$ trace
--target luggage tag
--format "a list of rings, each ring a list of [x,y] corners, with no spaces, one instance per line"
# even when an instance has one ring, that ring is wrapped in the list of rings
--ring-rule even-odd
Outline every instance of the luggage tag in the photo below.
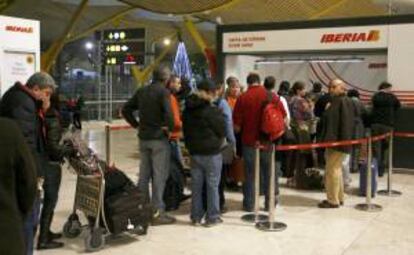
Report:
[[[129,218],[128,221],[127,230],[132,230],[136,227],[131,223],[131,221]]]

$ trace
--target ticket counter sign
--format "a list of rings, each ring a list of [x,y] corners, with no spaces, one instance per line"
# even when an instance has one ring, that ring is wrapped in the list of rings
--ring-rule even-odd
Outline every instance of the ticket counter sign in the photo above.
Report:
[[[328,28],[302,29],[278,30],[261,31],[247,32],[231,32],[223,34],[223,52],[227,53],[248,52],[272,52],[295,51],[333,50],[350,49],[383,49],[387,48],[387,37],[388,31],[386,26],[379,26],[342,27]]]

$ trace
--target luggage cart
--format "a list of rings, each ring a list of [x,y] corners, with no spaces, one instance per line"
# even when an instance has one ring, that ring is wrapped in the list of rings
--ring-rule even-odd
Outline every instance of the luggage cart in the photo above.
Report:
[[[105,182],[103,170],[98,163],[97,157],[95,155],[89,163],[82,160],[73,158],[69,159],[69,163],[74,169],[77,174],[77,179],[75,196],[75,200],[72,213],[64,225],[63,230],[63,234],[68,238],[76,238],[82,233],[82,226],[76,211],[82,211],[88,220],[87,231],[84,241],[86,250],[90,252],[97,251],[103,248],[105,244],[105,234],[110,232],[106,222],[103,201],[104,201],[105,187]],[[101,227],[101,221],[103,224],[104,228]]]
[[[70,128],[61,142],[73,147],[77,153],[74,155],[65,158],[70,166],[74,171],[77,176],[75,199],[72,212],[63,227],[63,233],[66,238],[76,238],[81,234],[83,229],[87,229],[84,240],[86,251],[90,252],[97,251],[103,248],[105,244],[105,238],[107,235],[118,234],[119,231],[112,233],[108,224],[108,220],[105,211],[105,175],[108,171],[108,167],[87,145],[82,139],[79,131]],[[124,232],[127,231],[133,234],[144,235],[147,233],[148,224],[137,224],[136,220],[128,219],[124,226]],[[82,226],[77,211],[81,211],[85,215],[88,222],[87,226]],[[152,215],[152,211],[150,216],[145,223],[150,222]]]

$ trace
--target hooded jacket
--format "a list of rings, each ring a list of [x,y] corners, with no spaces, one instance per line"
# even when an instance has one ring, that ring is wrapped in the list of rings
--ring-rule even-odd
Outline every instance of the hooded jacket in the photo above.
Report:
[[[195,93],[186,99],[185,109],[183,115],[183,128],[185,143],[191,155],[214,155],[220,153],[221,149],[223,148],[226,131],[225,118],[222,112],[215,106],[201,93]]]

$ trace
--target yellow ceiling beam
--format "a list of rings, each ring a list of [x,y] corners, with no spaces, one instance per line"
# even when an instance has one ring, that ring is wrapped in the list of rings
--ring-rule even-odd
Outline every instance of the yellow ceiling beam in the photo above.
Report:
[[[309,19],[317,19],[325,15],[330,13],[338,8],[343,4],[350,0],[338,0],[336,3],[330,6],[323,10],[312,15]]]
[[[86,10],[87,6],[89,0],[82,0],[82,1],[71,18],[69,23],[65,29],[63,34],[59,39],[55,41],[49,49],[43,54],[42,55],[41,62],[42,70],[49,72],[61,50],[62,50],[65,44],[66,39],[70,37],[71,37],[73,31],[76,24],[79,20],[83,12]]]
[[[184,18],[184,22],[185,26],[196,43],[200,48],[204,55],[205,53],[206,48],[208,48],[207,44],[201,34],[198,30],[194,23],[189,18],[185,17]]]
[[[175,46],[175,39],[177,38],[177,34],[175,34],[171,40],[172,41],[170,45],[165,47],[159,56],[156,58],[154,62],[149,65],[141,71],[138,67],[134,65],[131,69],[133,77],[134,77],[137,82],[139,86],[145,83],[149,78],[154,69],[158,66],[167,55],[171,49],[174,44]]]

